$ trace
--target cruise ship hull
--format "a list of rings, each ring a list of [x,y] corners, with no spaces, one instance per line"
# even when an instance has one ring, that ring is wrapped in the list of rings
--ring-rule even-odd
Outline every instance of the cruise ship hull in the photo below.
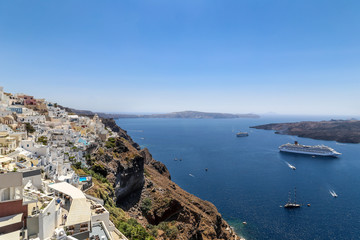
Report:
[[[333,152],[327,153],[310,152],[303,151],[299,151],[288,149],[280,148],[278,149],[282,152],[292,153],[308,155],[316,156],[333,157],[337,157],[341,154],[339,153],[331,153]]]

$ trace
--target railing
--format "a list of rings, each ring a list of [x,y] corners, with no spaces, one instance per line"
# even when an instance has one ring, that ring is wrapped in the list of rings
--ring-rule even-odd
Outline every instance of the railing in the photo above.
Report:
[[[123,235],[119,230],[115,228],[114,232],[123,240],[129,240],[126,238],[127,237]]]
[[[86,197],[87,198],[96,202],[102,205],[104,205],[104,200],[91,196],[84,193]]]

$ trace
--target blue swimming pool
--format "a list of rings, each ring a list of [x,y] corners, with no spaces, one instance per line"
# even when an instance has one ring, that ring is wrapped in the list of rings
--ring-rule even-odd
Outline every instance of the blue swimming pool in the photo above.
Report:
[[[80,177],[79,180],[80,182],[85,181],[87,181],[87,177]]]
[[[89,143],[85,140],[81,138],[79,138],[78,142],[84,144],[84,145],[88,145]]]

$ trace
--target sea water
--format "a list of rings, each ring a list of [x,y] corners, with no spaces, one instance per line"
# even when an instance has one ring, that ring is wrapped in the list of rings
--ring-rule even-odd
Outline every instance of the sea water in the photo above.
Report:
[[[213,202],[222,215],[235,229],[240,234],[248,239],[360,239],[360,144],[340,144],[333,141],[325,141],[274,134],[274,131],[259,130],[248,127],[261,124],[279,122],[293,122],[301,120],[331,120],[329,117],[267,117],[258,119],[118,119],[118,125],[128,131],[129,135],[143,148],[148,148],[155,159],[166,164],[174,182],[187,191],[203,199]],[[339,158],[319,157],[282,153],[277,150],[280,145],[295,141],[307,145],[324,144],[343,154]],[[293,191],[296,186],[297,202],[303,205],[298,209],[285,209],[281,207],[288,201],[289,191]],[[238,131],[249,131],[249,137],[236,137]],[[339,197],[334,198],[329,190],[335,191]],[[296,170],[292,170],[286,163],[296,166]]]

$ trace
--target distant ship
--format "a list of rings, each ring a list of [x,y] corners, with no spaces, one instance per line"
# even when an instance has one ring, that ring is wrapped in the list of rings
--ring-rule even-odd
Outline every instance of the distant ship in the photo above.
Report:
[[[238,137],[245,137],[250,135],[246,132],[239,132],[235,135]]]
[[[301,205],[297,203],[296,202],[296,187],[294,190],[294,202],[291,201],[291,194],[289,191],[289,196],[288,201],[284,206],[284,208],[299,208]]]
[[[342,154],[338,152],[337,152],[333,149],[327,146],[322,145],[310,146],[298,144],[298,143],[296,140],[294,144],[289,143],[281,145],[279,148],[280,151],[285,152],[303,154],[321,156],[327,156],[336,157]]]

